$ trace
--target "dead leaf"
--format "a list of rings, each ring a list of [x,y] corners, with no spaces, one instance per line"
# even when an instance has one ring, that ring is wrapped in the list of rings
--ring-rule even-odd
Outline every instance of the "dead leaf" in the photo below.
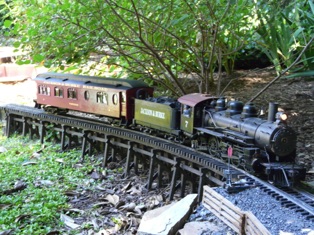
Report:
[[[83,166],[83,164],[79,163],[75,164],[74,163],[73,168],[82,168]]]
[[[41,180],[39,181],[40,185],[47,186],[52,186],[54,183],[52,181],[48,180]]]
[[[132,183],[130,182],[128,182],[122,189],[123,192],[125,192],[130,189]]]
[[[103,185],[107,186],[104,184],[99,184],[101,185],[97,185],[96,188],[97,189],[101,191],[107,191],[107,188],[103,187]]]
[[[37,164],[37,162],[35,161],[29,161],[25,162],[21,165],[24,166]]]
[[[0,209],[3,210],[10,207],[11,206],[13,205],[11,204],[0,204]]]
[[[119,208],[123,210],[130,211],[132,211],[136,208],[136,204],[133,202],[132,201],[131,203],[124,205],[120,207]]]
[[[10,230],[0,231],[0,235],[10,235],[12,231],[13,233],[13,231],[11,228]]]
[[[47,235],[57,235],[62,233],[59,231],[51,231],[46,234]]]
[[[73,229],[76,229],[80,227],[80,225],[76,224],[74,220],[75,219],[73,219],[70,217],[64,214],[61,214],[60,217],[61,221],[64,222],[65,225]]]
[[[60,163],[64,163],[64,160],[60,158],[56,158],[55,161]]]
[[[134,186],[130,189],[126,191],[132,195],[141,195],[142,193],[141,189],[140,191],[136,186]]]
[[[30,158],[32,158],[39,159],[41,156],[42,155],[38,152],[34,152]]]
[[[79,213],[81,214],[84,214],[85,212],[85,211],[75,208],[71,208],[66,211]]]
[[[99,226],[97,222],[97,220],[95,217],[94,220],[93,218],[91,222],[94,228],[94,230],[99,230]]]
[[[91,178],[96,180],[101,179],[103,178],[102,174],[99,173],[95,171],[94,170],[91,174],[90,178],[91,176]]]
[[[96,203],[92,206],[95,207],[99,207],[108,205],[108,202],[98,202],[100,203]]]
[[[115,195],[108,194],[105,199],[109,201],[107,202],[109,202],[115,206],[118,204],[119,200],[119,196],[114,194]]]
[[[106,230],[102,229],[104,230],[101,230],[97,233],[94,235],[110,235],[111,233]]]
[[[149,197],[146,203],[146,207],[149,209],[151,209],[157,206],[162,202],[163,202],[163,198],[162,195],[153,195],[155,196],[151,196],[150,199]]]
[[[17,217],[16,218],[14,222],[17,223],[24,219],[28,218],[29,217],[31,216],[27,214],[22,214],[24,215],[21,215]]]
[[[80,193],[74,190],[67,190],[69,191],[65,191],[64,194],[67,196],[76,196],[80,194]]]

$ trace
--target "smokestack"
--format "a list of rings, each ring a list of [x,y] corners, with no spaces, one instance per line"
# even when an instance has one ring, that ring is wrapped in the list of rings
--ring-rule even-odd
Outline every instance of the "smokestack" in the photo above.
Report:
[[[276,119],[276,114],[278,111],[278,103],[274,103],[270,102],[269,104],[268,117],[268,121],[270,122],[274,122]]]

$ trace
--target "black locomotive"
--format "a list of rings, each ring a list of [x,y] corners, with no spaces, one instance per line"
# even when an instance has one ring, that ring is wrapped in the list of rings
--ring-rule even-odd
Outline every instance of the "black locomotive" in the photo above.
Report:
[[[37,86],[37,106],[45,106],[51,109],[72,109],[103,116],[119,121],[125,125],[142,130],[189,145],[200,151],[207,151],[213,156],[223,159],[229,159],[232,163],[245,169],[265,176],[276,183],[289,185],[293,180],[304,180],[306,169],[295,164],[296,150],[296,133],[286,123],[287,115],[282,112],[278,112],[278,104],[274,103],[269,104],[268,119],[261,116],[254,104],[250,103],[244,104],[239,101],[232,101],[226,102],[226,99],[198,93],[188,94],[176,99],[165,97],[152,98],[154,89],[139,81],[99,78],[87,76],[47,73],[38,75],[35,79]]]

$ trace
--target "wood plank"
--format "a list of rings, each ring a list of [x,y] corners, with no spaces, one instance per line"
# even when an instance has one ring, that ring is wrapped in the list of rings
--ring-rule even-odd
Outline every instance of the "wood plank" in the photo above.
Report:
[[[254,215],[251,211],[243,212],[240,208],[236,206],[228,200],[208,186],[204,186],[203,201],[203,205],[216,216],[220,219],[227,225],[236,232],[240,234],[249,234],[256,235],[254,234],[267,235],[271,235],[269,231],[265,227]]]
[[[256,234],[267,235],[271,235],[271,234],[266,228],[255,216],[252,212],[248,211],[244,212],[245,213],[246,221],[245,231],[247,230],[253,232],[251,233],[246,232],[246,234]]]

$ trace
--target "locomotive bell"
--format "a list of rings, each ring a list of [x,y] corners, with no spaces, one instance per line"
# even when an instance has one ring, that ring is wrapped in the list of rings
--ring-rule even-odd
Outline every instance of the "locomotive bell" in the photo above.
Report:
[[[243,118],[256,117],[258,116],[258,111],[256,107],[253,103],[246,103],[243,108],[243,110],[241,114],[242,119]]]

